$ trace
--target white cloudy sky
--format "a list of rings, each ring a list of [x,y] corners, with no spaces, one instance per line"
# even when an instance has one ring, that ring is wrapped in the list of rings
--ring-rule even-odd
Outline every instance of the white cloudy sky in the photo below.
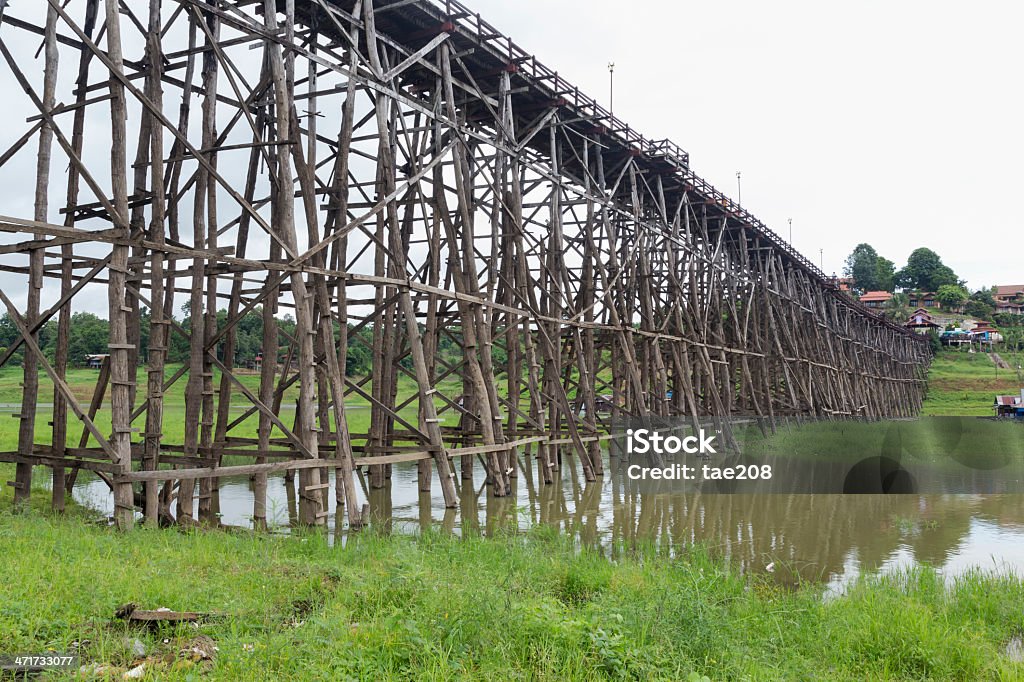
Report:
[[[1024,180],[1024,97],[1019,70],[1024,62],[1024,3],[1008,1],[872,0],[857,2],[730,0],[676,2],[588,0],[464,0],[500,30],[590,94],[608,99],[608,61],[615,61],[615,112],[650,138],[670,137],[688,151],[695,171],[734,197],[737,171],[742,171],[742,203],[784,237],[788,218],[794,218],[794,244],[817,264],[822,248],[825,272],[839,272],[852,247],[866,240],[899,266],[917,246],[931,246],[972,287],[1024,282],[1024,216],[1018,203]]]
[[[1024,97],[1018,72],[1024,56],[1024,4],[1007,0],[966,3],[915,0],[836,2],[731,0],[678,2],[587,0],[462,0],[526,50],[598,99],[608,101],[608,61],[615,61],[615,113],[650,138],[669,137],[689,151],[694,170],[731,195],[736,195],[736,171],[742,171],[742,203],[785,238],[788,218],[794,219],[794,245],[830,273],[841,272],[844,258],[858,242],[869,242],[899,266],[919,246],[932,247],[972,287],[1024,282],[1022,213],[1016,203],[1024,178]],[[33,143],[0,171],[0,215],[32,216]],[[5,149],[27,129],[25,118],[35,113],[4,63],[0,62],[0,90],[9,96],[0,112],[0,149]],[[90,163],[107,163],[107,120],[89,119]],[[30,61],[40,39],[4,25],[0,34],[23,60]],[[42,22],[44,4],[35,0],[15,0],[8,12]],[[24,294],[24,277],[0,273],[0,285],[20,303]],[[103,315],[106,291],[99,289],[76,304]],[[63,187],[63,160],[54,166],[57,187]],[[44,306],[55,301],[56,289],[46,290]],[[61,69],[64,80],[74,75],[68,61]],[[140,39],[127,52],[141,53]],[[71,86],[62,84],[62,100]]]

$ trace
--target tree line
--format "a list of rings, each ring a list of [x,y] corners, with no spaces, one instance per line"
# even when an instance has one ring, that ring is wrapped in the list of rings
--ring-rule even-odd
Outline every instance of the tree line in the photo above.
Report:
[[[84,366],[88,355],[100,355],[109,353],[109,321],[92,313],[79,312],[72,314],[68,344],[68,355],[71,366]],[[235,350],[233,362],[235,367],[253,367],[257,359],[263,352],[263,322],[261,309],[255,308],[241,318],[235,328]],[[370,372],[372,365],[372,343],[373,329],[370,324],[357,329],[350,323],[346,370],[347,376],[363,376]],[[459,363],[462,353],[457,329],[441,335],[437,354],[442,363],[451,365]],[[41,349],[50,362],[54,361],[57,345],[57,320],[49,320],[40,330],[38,338]],[[167,363],[188,363],[190,351],[188,338],[172,332],[168,348]],[[0,357],[21,337],[9,314],[5,313],[0,319]],[[278,361],[283,363],[287,352],[284,339],[294,335],[296,321],[290,314],[276,320],[281,340]],[[145,362],[149,342],[151,315],[149,310],[143,309],[140,314],[140,362]],[[23,344],[12,356],[7,364],[17,366],[22,364],[26,350]],[[175,317],[175,322],[188,332],[190,328],[190,316],[186,303],[181,320]],[[227,323],[227,312],[221,309],[217,314],[217,327],[222,328]],[[218,358],[224,361],[224,345],[222,341],[217,348]],[[505,351],[495,348],[496,360],[503,361]],[[399,363],[411,370],[411,359],[407,356]]]
[[[970,291],[963,280],[947,265],[935,251],[924,247],[916,249],[910,255],[905,266],[897,270],[894,263],[880,255],[870,244],[862,243],[857,245],[845,261],[844,275],[852,280],[854,293],[859,295],[871,291],[885,291],[895,294],[886,305],[886,313],[895,318],[909,314],[907,297],[905,293],[894,293],[898,289],[908,292],[925,292],[935,294],[935,299],[945,310],[960,310],[967,316],[996,321],[1007,326],[1019,326],[1019,316],[995,313],[994,287]]]

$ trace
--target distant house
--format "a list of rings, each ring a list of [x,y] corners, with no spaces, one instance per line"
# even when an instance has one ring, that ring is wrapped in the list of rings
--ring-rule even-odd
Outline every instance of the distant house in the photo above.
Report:
[[[991,344],[1002,342],[1003,338],[997,329],[991,326],[989,322],[982,320],[978,320],[975,324],[974,328],[969,331],[971,339],[980,343]]]
[[[908,319],[904,326],[912,330],[916,333],[923,334],[927,334],[932,329],[937,329],[941,326],[935,322],[930,314],[923,308],[919,307]]]
[[[893,298],[893,294],[886,291],[870,291],[861,296],[859,300],[864,306],[871,308],[882,308],[886,302]]]
[[[109,358],[109,354],[90,354],[85,356],[86,366],[91,369],[100,369],[105,361]]]
[[[1024,284],[1018,285],[1004,285],[996,286],[993,297],[997,303],[1013,303],[1015,298],[1024,300]]]
[[[1016,303],[1005,301],[996,301],[995,308],[996,313],[1024,315],[1024,303]]]
[[[835,283],[842,292],[849,293],[853,290],[855,283],[854,279],[851,277],[841,277],[835,279]]]
[[[912,292],[908,294],[908,303],[911,307],[920,308],[940,308],[941,306],[936,299],[936,294],[933,292]]]
[[[943,345],[958,346],[965,344],[971,344],[973,339],[970,332],[962,329],[947,330],[940,333],[940,340]]]
[[[1012,418],[1024,420],[1024,389],[1022,389],[1020,396],[1009,395],[995,396],[994,406],[995,412],[997,417],[1008,418]]]

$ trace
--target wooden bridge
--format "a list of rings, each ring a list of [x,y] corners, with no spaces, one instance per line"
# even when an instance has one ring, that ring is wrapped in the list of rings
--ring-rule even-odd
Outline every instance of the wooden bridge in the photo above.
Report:
[[[0,10],[2,65],[24,90],[6,95],[31,111],[28,120],[8,120],[0,137],[0,182],[10,196],[32,197],[32,214],[0,218],[0,299],[23,336],[0,360],[24,350],[24,394],[17,451],[0,452],[0,460],[18,463],[14,494],[19,505],[30,495],[33,467],[51,467],[56,507],[79,468],[103,475],[114,491],[116,523],[129,528],[138,509],[147,521],[216,522],[217,477],[243,473],[255,477],[255,525],[265,524],[267,474],[298,471],[301,522],[323,524],[331,468],[351,526],[362,524],[356,474],[380,488],[394,462],[417,461],[424,491],[437,480],[450,507],[477,460],[485,467],[495,495],[505,495],[520,466],[534,466],[548,483],[563,463],[576,461],[589,481],[602,474],[600,447],[612,416],[683,415],[696,419],[743,415],[767,424],[792,415],[877,417],[914,415],[921,405],[929,349],[921,340],[859,306],[771,230],[691,170],[687,153],[672,142],[645,138],[463,5],[439,0],[161,0],[49,0]],[[110,323],[109,355],[89,404],[66,384],[71,313],[105,300]],[[240,374],[235,350],[240,321],[255,312],[262,316],[263,344],[258,386]],[[185,394],[183,442],[168,442],[165,396]],[[347,376],[348,357],[366,344],[373,360],[369,375]],[[351,433],[346,400],[369,404],[369,428]],[[47,358],[37,333],[51,319],[57,321],[57,354]],[[187,363],[168,366],[167,351],[175,335],[190,344]],[[38,403],[53,401],[52,434],[36,427],[47,422]],[[42,375],[56,386],[52,397],[39,392]],[[285,314],[294,317],[293,332],[278,323]],[[186,321],[171,317],[187,301]]]

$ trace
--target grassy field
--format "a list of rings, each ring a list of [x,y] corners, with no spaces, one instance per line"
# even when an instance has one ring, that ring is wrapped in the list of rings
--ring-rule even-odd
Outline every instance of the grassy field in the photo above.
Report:
[[[418,538],[358,536],[343,548],[329,547],[323,537],[238,536],[221,532],[142,530],[124,536],[77,515],[57,520],[38,512],[0,518],[0,652],[66,651],[78,641],[83,664],[102,664],[110,678],[144,662],[149,680],[393,679],[592,680],[604,679],[823,680],[1021,679],[1024,668],[1003,655],[1006,645],[1024,629],[1024,585],[1016,579],[968,575],[947,587],[936,573],[924,568],[897,577],[860,579],[845,596],[824,600],[815,585],[787,591],[758,576],[741,576],[696,548],[673,559],[638,550],[619,562],[572,546],[561,537],[541,531],[525,537],[459,538],[430,534]],[[217,614],[203,626],[132,627],[112,618],[116,608],[129,601],[143,608],[164,607]],[[212,661],[194,661],[182,654],[202,635],[217,647]],[[137,638],[145,651],[131,652]]]
[[[993,401],[996,394],[1018,394],[1024,386],[1020,374],[1016,369],[999,369],[985,353],[969,353],[965,351],[943,350],[934,359],[928,375],[928,395],[923,407],[923,415],[962,416],[993,416]],[[1024,363],[1024,358],[1006,354],[1002,358],[1013,368]]]
[[[830,457],[861,457],[871,455],[883,455],[898,458],[901,454],[932,461],[1001,461],[1006,458],[1019,463],[1024,461],[1024,425],[1007,420],[999,421],[969,417],[923,417],[917,420],[872,422],[830,421],[806,423],[798,427],[782,428],[766,439],[755,426],[749,426],[740,434],[745,453],[752,455],[767,454],[782,454],[813,458]]]
[[[998,369],[986,354],[944,350],[935,357],[929,373],[929,388],[922,414],[932,416],[991,416],[993,397],[996,393],[1018,393],[1023,386],[1017,370]],[[2,407],[20,404],[22,373],[19,367],[0,367],[0,450],[15,449],[18,422],[5,414],[18,412],[17,407]],[[165,432],[168,442],[181,443],[184,436],[184,391],[186,378],[181,378],[165,395]],[[88,406],[99,372],[87,369],[73,369],[68,372],[67,382],[82,405]],[[369,423],[369,401],[352,393],[346,400],[350,430],[354,433],[366,433]],[[48,442],[52,417],[51,409],[43,407],[37,413],[37,442]],[[254,416],[232,430],[233,435],[250,437],[255,436],[258,419]],[[410,377],[399,376],[398,396],[400,400],[415,394],[416,386]],[[233,416],[242,414],[241,408],[250,406],[248,401],[236,387],[232,394]],[[69,419],[69,441],[76,445],[82,430],[81,424],[71,415]],[[48,377],[42,376],[40,390],[41,402],[51,402],[53,389]],[[458,379],[448,379],[439,386],[446,395],[458,395],[461,391]],[[241,380],[250,391],[258,392],[259,377],[254,374],[241,374]],[[98,425],[106,429],[109,424],[109,412],[104,408],[97,418]],[[285,394],[283,405],[293,405],[297,389],[293,386]],[[412,422],[416,419],[416,409],[407,409],[401,414]],[[1013,368],[1024,362],[1024,358],[1004,357]],[[137,378],[140,387],[146,384],[145,368],[140,368]],[[166,377],[171,377],[179,367],[174,365],[167,367]],[[138,428],[144,426],[145,417],[141,416],[135,424]],[[458,418],[452,410],[446,416],[453,421]],[[220,373],[215,371],[214,384],[219,385]],[[445,406],[439,398],[436,403],[439,409]],[[283,419],[288,423],[288,411]]]
[[[671,558],[644,548],[623,552],[626,559],[611,561],[541,527],[525,536],[488,538],[439,535],[379,537],[369,532],[349,538],[344,547],[330,547],[324,535],[276,536],[145,528],[121,535],[75,507],[60,519],[43,511],[49,497],[40,490],[27,513],[13,515],[10,488],[2,488],[0,500],[0,654],[69,650],[75,642],[94,679],[113,679],[144,662],[147,679],[270,679],[816,680],[1024,680],[1024,667],[1005,654],[1006,647],[1024,634],[1024,581],[972,572],[949,583],[927,566],[899,575],[860,577],[843,596],[825,599],[820,584],[782,589],[765,576],[743,575],[696,547]],[[993,393],[1015,391],[1017,377],[995,368],[985,355],[942,353],[935,361],[926,413],[988,415]],[[200,627],[137,628],[112,618],[117,606],[127,603],[216,614]],[[171,393],[168,401],[166,434],[180,443],[184,401]],[[801,443],[849,443],[851,424],[813,425],[826,431]],[[20,370],[0,369],[0,403],[18,403]],[[72,376],[74,390],[86,403],[96,374],[82,369]],[[14,449],[17,419],[0,419],[0,449]],[[211,661],[187,654],[200,637],[217,647]],[[352,398],[352,429],[365,428],[366,401]],[[40,442],[48,432],[48,409],[39,413]],[[242,435],[255,435],[255,418],[238,429]],[[998,436],[1020,446],[1019,429]],[[0,464],[0,481],[12,477],[13,467]],[[402,383],[400,394],[412,394],[411,382]],[[883,438],[877,429],[858,438]],[[919,432],[908,441],[924,442]]]
[[[0,367],[0,450],[14,450],[17,446],[18,420],[10,417],[20,410],[22,371],[20,367]],[[184,438],[185,410],[184,391],[187,377],[182,377],[165,393],[164,422],[163,430],[166,442],[181,444]],[[67,382],[83,409],[88,406],[99,374],[97,370],[73,369],[68,371]],[[370,418],[369,401],[355,393],[346,397],[347,414],[350,431],[355,434],[368,432]],[[49,444],[51,430],[52,412],[51,407],[39,407],[36,417],[36,443]],[[254,414],[233,429],[231,435],[241,437],[253,437],[257,436],[258,416]],[[242,415],[251,404],[238,388],[233,387],[231,419]],[[77,446],[84,427],[73,414],[69,414],[68,421],[69,445]],[[400,376],[398,386],[399,401],[415,394],[417,389],[414,381],[405,376]],[[40,403],[52,403],[53,385],[44,374],[40,379]],[[449,379],[438,384],[442,391],[451,396],[461,393],[459,379]],[[105,403],[95,421],[102,431],[110,428],[109,403]],[[251,392],[258,393],[259,376],[254,374],[241,374],[240,379]],[[294,386],[285,391],[282,406],[293,406],[298,388]],[[417,411],[414,406],[403,410],[399,413],[411,423],[416,424]],[[290,425],[295,412],[285,408],[281,420]],[[145,368],[140,368],[137,377],[138,386],[144,387],[146,380]],[[440,416],[455,423],[459,418],[453,409]],[[145,414],[135,419],[134,427],[144,430]],[[170,379],[180,366],[172,365],[167,368],[166,377]],[[221,372],[214,370],[214,386],[219,386]],[[282,433],[274,427],[271,437],[282,437]],[[435,403],[440,411],[446,404],[438,398]],[[370,388],[368,382],[363,388],[369,394]]]

